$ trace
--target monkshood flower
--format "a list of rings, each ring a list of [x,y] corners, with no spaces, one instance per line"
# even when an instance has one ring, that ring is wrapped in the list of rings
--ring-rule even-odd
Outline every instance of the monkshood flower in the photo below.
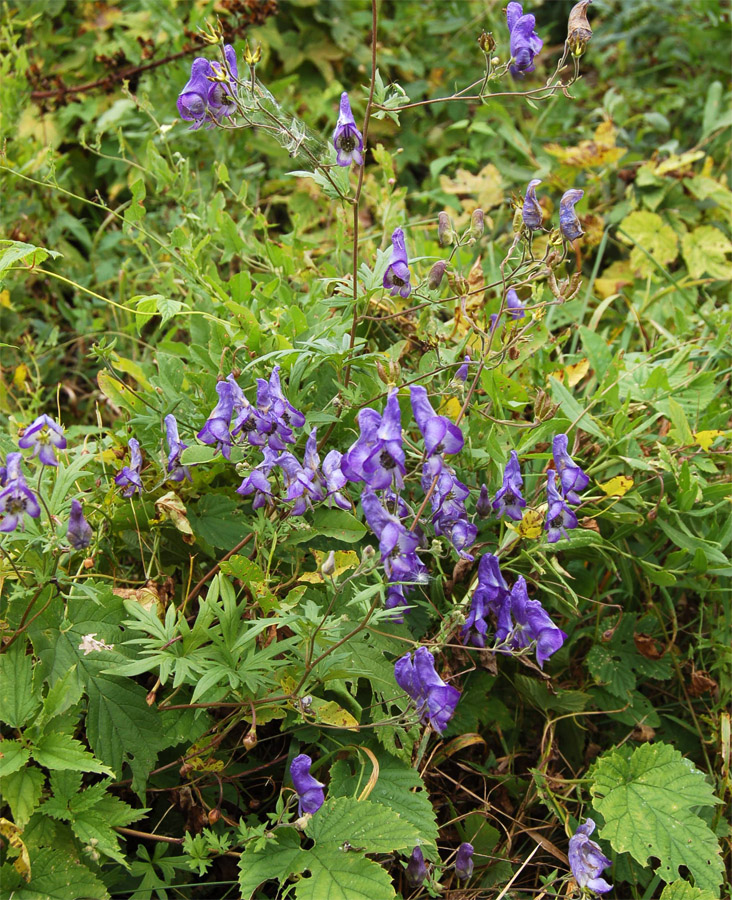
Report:
[[[556,482],[556,470],[550,469],[547,473],[547,493],[548,507],[545,527],[547,531],[547,541],[551,543],[557,542],[561,537],[568,538],[567,529],[577,528],[578,522],[577,517],[572,509],[568,505],[563,495],[559,492]]]
[[[263,446],[266,442],[274,450],[285,451],[286,444],[295,442],[293,427],[301,428],[305,423],[305,415],[291,404],[283,394],[279,374],[280,368],[277,364],[273,369],[268,382],[261,378],[257,379],[257,391],[255,428],[248,431],[248,439],[252,445]]]
[[[508,601],[500,611],[496,631],[496,638],[499,643],[515,650],[521,650],[535,643],[537,664],[541,667],[563,644],[568,635],[553,623],[539,601],[529,599],[525,579],[520,576],[511,590]]]
[[[4,465],[0,465],[0,487],[4,487],[6,483],[7,475],[7,467]]]
[[[425,448],[428,456],[441,453],[452,454],[460,452],[464,445],[464,439],[461,429],[446,417],[435,413],[431,405],[425,387],[415,385],[410,388],[410,397],[414,417],[425,441]]]
[[[333,145],[337,153],[337,164],[342,167],[349,167],[353,161],[358,165],[363,165],[363,137],[355,122],[351,109],[347,91],[341,94],[339,117],[333,135]]]
[[[115,482],[117,485],[125,488],[122,493],[122,497],[132,497],[136,492],[142,493],[141,471],[142,461],[142,457],[139,443],[136,438],[131,438],[128,443],[130,454],[130,464],[123,467],[119,473],[115,476]]]
[[[415,888],[421,886],[425,880],[428,873],[421,847],[417,846],[413,849],[406,871],[406,877],[411,887]]]
[[[437,477],[431,500],[433,513],[432,520],[436,535],[445,535],[462,557],[470,560],[474,558],[465,550],[475,541],[478,527],[469,521],[464,501],[469,495],[469,488],[458,480],[453,469],[439,456],[433,456],[424,464],[421,482],[423,490],[427,493]]]
[[[376,495],[370,488],[366,486],[361,497],[361,502],[367,522],[378,539],[382,562],[387,576],[392,582],[415,582],[425,580],[426,570],[416,553],[420,538],[407,528],[397,517],[390,514],[382,505]]]
[[[561,199],[559,217],[561,234],[571,243],[581,237],[584,233],[581,224],[574,207],[579,200],[583,197],[584,191],[577,189],[570,189],[564,193]]]
[[[341,468],[343,456],[338,450],[332,450],[326,455],[322,465],[322,475],[325,481],[326,497],[330,504],[331,499],[341,509],[348,510],[352,509],[352,504],[340,490],[349,482]]]
[[[62,450],[66,448],[67,442],[64,436],[62,427],[47,415],[43,414],[36,418],[32,424],[26,429],[18,441],[18,446],[23,449],[33,448],[33,457],[37,456],[44,466],[57,466],[57,462],[53,447]]]
[[[492,506],[487,486],[484,482],[481,486],[480,491],[479,498],[476,504],[476,512],[479,517],[486,518],[492,514]]]
[[[525,195],[522,210],[522,217],[524,225],[531,231],[541,229],[543,220],[543,212],[536,195],[536,187],[543,182],[539,179],[532,179],[529,183]]]
[[[294,787],[299,799],[298,815],[301,816],[305,813],[313,814],[324,804],[324,784],[316,780],[309,772],[312,765],[312,760],[307,754],[301,754],[293,759],[290,768],[290,772]]]
[[[502,575],[497,557],[491,554],[484,554],[480,560],[478,568],[478,585],[473,594],[469,614],[461,631],[461,639],[463,643],[471,643],[479,647],[484,647],[488,627],[487,620],[488,613],[493,612],[497,617],[508,602],[509,593],[508,587]]]
[[[254,494],[254,499],[252,505],[253,509],[259,509],[268,504],[273,505],[273,499],[270,481],[268,477],[273,468],[277,465],[277,454],[268,447],[263,447],[264,460],[249,473],[237,490],[240,495],[247,496]]]
[[[493,509],[498,516],[506,515],[515,521],[521,521],[523,516],[522,509],[526,506],[526,502],[522,495],[521,491],[523,484],[518,457],[516,451],[512,450],[508,461],[505,467],[502,486],[496,494],[493,503]]]
[[[226,45],[223,50],[227,66],[226,70],[219,62],[212,62],[212,75],[216,75],[226,80],[217,80],[211,84],[208,95],[208,103],[214,117],[218,119],[224,116],[232,116],[237,109],[234,97],[235,84],[238,74],[237,54],[232,45]]]
[[[208,445],[216,445],[216,450],[220,450],[226,459],[230,459],[232,442],[230,427],[234,404],[234,389],[228,381],[217,382],[216,389],[219,399],[217,404],[197,436],[199,440]]]
[[[509,288],[506,294],[506,301],[507,315],[511,318],[518,320],[526,316],[525,307],[518,296],[517,292],[513,288]]]
[[[595,829],[595,822],[588,817],[584,825],[578,826],[576,833],[570,838],[568,856],[573,876],[580,888],[589,890],[599,894],[606,893],[612,889],[612,885],[600,876],[603,870],[611,865],[611,861],[603,854],[599,845],[589,837]]]
[[[304,465],[301,465],[294,455],[288,451],[283,453],[276,459],[277,465],[283,470],[285,483],[287,500],[297,500],[290,514],[296,516],[304,514],[307,508],[312,506],[313,501],[318,502],[325,498],[325,487],[319,471],[319,456],[317,452],[317,442],[316,429],[313,429],[308,439],[304,455]]]
[[[472,875],[474,864],[472,857],[474,852],[473,846],[467,842],[463,842],[458,849],[455,865],[455,871],[458,878],[462,880],[468,880]]]
[[[0,532],[8,532],[13,531],[19,527],[22,531],[25,527],[24,514],[36,519],[40,514],[40,508],[37,498],[28,486],[20,468],[23,455],[19,452],[13,452],[7,454],[4,487],[0,494]]]
[[[460,697],[460,691],[446,683],[436,674],[433,656],[426,647],[419,647],[415,652],[413,662],[409,652],[396,661],[394,672],[397,683],[414,701],[423,724],[430,724],[435,731],[443,733],[454,712]]]
[[[391,259],[383,278],[383,287],[390,290],[392,297],[398,294],[403,298],[407,298],[412,291],[410,280],[411,275],[408,265],[408,259],[403,230],[398,227],[394,231],[392,237],[392,246]]]
[[[166,434],[169,451],[167,469],[170,480],[179,482],[185,479],[192,481],[189,468],[180,464],[180,458],[182,453],[188,446],[180,441],[179,436],[177,422],[174,415],[170,414],[165,417],[164,421],[166,428]]]
[[[464,358],[463,364],[461,365],[456,373],[455,378],[458,381],[465,383],[467,379],[469,366],[471,359],[470,355],[466,354]]]
[[[79,550],[87,548],[91,542],[93,531],[84,516],[82,506],[79,500],[72,498],[67,534],[67,538],[70,544],[74,549]]]
[[[389,619],[396,623],[401,624],[404,620],[401,608],[410,605],[405,594],[405,587],[400,584],[390,584],[388,588],[387,594],[384,605],[385,609],[395,611]],[[410,591],[410,587],[406,587],[406,592]]]
[[[361,410],[357,417],[361,433],[358,439],[344,456],[341,462],[342,473],[352,482],[366,481],[373,489],[385,489],[390,487],[393,480],[397,488],[402,488],[405,471],[405,456],[402,444],[401,427],[401,416],[396,390],[392,390],[388,396],[383,416],[371,408]]]
[[[568,436],[563,433],[555,436],[552,445],[554,464],[560,478],[562,491],[567,501],[572,504],[577,505],[581,502],[577,492],[585,489],[589,483],[589,478],[579,465],[574,462],[568,452]]]
[[[512,61],[510,68],[512,75],[516,77],[526,72],[534,72],[534,57],[539,53],[543,46],[543,42],[535,32],[535,16],[528,14],[524,16],[522,5],[517,2],[510,2],[506,8],[507,22],[510,34],[510,50]]]

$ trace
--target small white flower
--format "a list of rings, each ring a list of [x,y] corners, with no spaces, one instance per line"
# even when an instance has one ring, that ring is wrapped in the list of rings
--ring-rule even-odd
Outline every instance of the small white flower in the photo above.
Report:
[[[97,640],[95,632],[84,636],[78,648],[84,652],[84,655],[88,655],[91,652],[105,650],[114,650],[114,645],[107,644],[103,641]]]

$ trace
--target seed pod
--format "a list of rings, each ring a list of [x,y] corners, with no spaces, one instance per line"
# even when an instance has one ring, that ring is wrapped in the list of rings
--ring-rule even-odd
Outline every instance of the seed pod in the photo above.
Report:
[[[336,569],[335,558],[335,553],[331,550],[321,566],[321,572],[323,576],[330,577],[334,575]]]
[[[376,367],[377,373],[381,381],[385,384],[389,384],[389,377],[387,373],[386,369],[383,363],[379,359],[376,362]]]
[[[478,208],[472,212],[471,222],[470,237],[476,239],[480,238],[484,232],[484,214],[482,209]]]
[[[433,265],[428,276],[428,289],[434,291],[438,289],[441,283],[448,264],[446,260],[440,260]]]
[[[478,41],[480,48],[484,54],[488,55],[496,48],[496,42],[492,34],[493,33],[483,31],[478,38]]]
[[[592,36],[592,31],[590,27],[587,15],[587,8],[593,0],[581,0],[572,9],[569,14],[568,25],[567,46],[574,57],[580,58],[583,55]]]
[[[438,214],[438,241],[440,246],[444,247],[452,244],[454,239],[454,234],[448,213],[443,211]]]

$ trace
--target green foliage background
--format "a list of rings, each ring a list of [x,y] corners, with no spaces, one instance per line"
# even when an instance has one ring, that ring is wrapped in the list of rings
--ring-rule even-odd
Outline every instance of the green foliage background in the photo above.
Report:
[[[722,896],[722,853],[728,850],[732,644],[730,434],[730,213],[729,9],[720,2],[597,0],[589,10],[595,33],[570,94],[535,103],[518,97],[434,104],[371,120],[358,249],[367,318],[358,325],[358,359],[351,353],[350,213],[263,131],[187,130],[175,111],[200,28],[213,23],[241,51],[245,38],[263,49],[258,73],[279,102],[311,130],[313,144],[326,154],[340,92],[348,89],[357,119],[363,115],[371,68],[371,5],[361,0],[265,3],[258,0],[127,0],[117,3],[30,0],[3,4],[0,28],[0,452],[13,452],[20,430],[44,411],[62,420],[70,446],[57,471],[38,475],[51,524],[0,537],[2,736],[0,763],[2,886],[16,898],[276,897],[318,898],[412,897],[402,871],[414,844],[448,867],[461,840],[477,848],[472,896],[495,897],[515,874],[509,896],[567,895],[567,837],[591,814],[619,896],[688,900]],[[381,590],[381,577],[348,580],[371,536],[358,515],[320,508],[301,519],[270,520],[233,493],[248,462],[235,450],[240,473],[193,439],[215,401],[216,380],[236,369],[246,390],[280,362],[291,402],[342,451],[354,441],[357,408],[384,405],[383,370],[399,387],[421,378],[450,413],[462,399],[450,378],[473,338],[447,285],[412,314],[391,305],[380,285],[391,232],[407,222],[410,257],[422,280],[437,257],[436,216],[447,209],[460,231],[477,205],[486,212],[485,236],[457,253],[455,269],[474,289],[500,281],[500,264],[513,238],[513,205],[538,172],[551,221],[564,189],[583,188],[580,291],[560,305],[544,280],[533,286],[534,328],[483,374],[465,429],[459,475],[472,488],[497,489],[509,450],[517,448],[534,500],[555,432],[578,434],[576,456],[592,476],[581,527],[560,545],[484,522],[477,541],[488,551],[501,546],[506,576],[523,575],[570,638],[542,673],[513,659],[484,659],[456,641],[473,577],[443,547],[430,561],[435,579],[403,627],[378,612],[359,628]],[[501,2],[381,2],[377,63],[382,85],[397,82],[413,102],[447,95],[483,76],[479,32],[492,30],[505,60],[508,50]],[[439,647],[439,668],[463,693],[443,742],[433,740],[416,771],[420,733],[393,681],[391,663],[416,639]],[[289,760],[307,750],[329,796],[300,839],[287,773]],[[543,84],[562,50],[570,2],[533,7],[545,45],[536,74],[502,92]],[[172,494],[163,474],[162,419],[173,410],[195,478]],[[70,499],[81,491],[95,532],[88,565],[62,551]],[[131,505],[113,484],[133,433],[146,452],[146,495]],[[329,550],[341,551],[340,588],[332,597],[317,568]],[[499,292],[487,287],[466,313],[486,317],[500,308]],[[115,649],[85,656],[78,646],[89,633]],[[461,896],[453,872],[434,872],[446,896]]]

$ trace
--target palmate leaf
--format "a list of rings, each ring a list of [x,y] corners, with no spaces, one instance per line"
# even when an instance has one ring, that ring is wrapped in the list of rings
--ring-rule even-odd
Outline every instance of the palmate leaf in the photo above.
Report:
[[[630,754],[617,749],[602,756],[591,770],[593,805],[606,821],[599,835],[609,841],[616,852],[628,852],[641,864],[646,865],[649,857],[657,857],[661,863],[656,872],[666,883],[680,879],[679,866],[687,866],[698,888],[716,891],[722,880],[722,862],[718,843],[715,835],[695,810],[721,802],[714,795],[703,774],[669,744],[642,744]]]
[[[77,863],[62,851],[44,848],[30,855],[31,875],[30,882],[26,883],[8,863],[0,869],[0,883],[3,889],[3,896],[11,897],[15,900],[92,900],[108,900],[109,894],[106,888],[96,875],[83,865]]]
[[[660,896],[660,900],[717,900],[717,896],[714,892],[707,890],[703,890],[693,886],[684,880],[679,880],[665,886]]]
[[[386,900],[396,897],[390,876],[380,865],[357,853],[340,851],[331,847],[323,848],[317,846],[308,855],[308,864],[309,876],[302,879],[296,885],[295,894],[296,900],[369,900]]]
[[[248,900],[259,885],[267,880],[276,879],[282,883],[290,876],[301,872],[306,863],[306,854],[301,850],[299,833],[293,828],[277,829],[275,839],[270,839],[264,847],[256,848],[251,845],[242,853],[239,864],[240,871],[239,884],[243,900]]]
[[[3,696],[0,705],[0,720],[13,728],[20,728],[32,717],[40,704],[40,698],[33,693],[32,684],[32,659],[27,653],[26,641],[22,640],[17,642],[5,653],[0,658],[0,682],[3,686]]]

